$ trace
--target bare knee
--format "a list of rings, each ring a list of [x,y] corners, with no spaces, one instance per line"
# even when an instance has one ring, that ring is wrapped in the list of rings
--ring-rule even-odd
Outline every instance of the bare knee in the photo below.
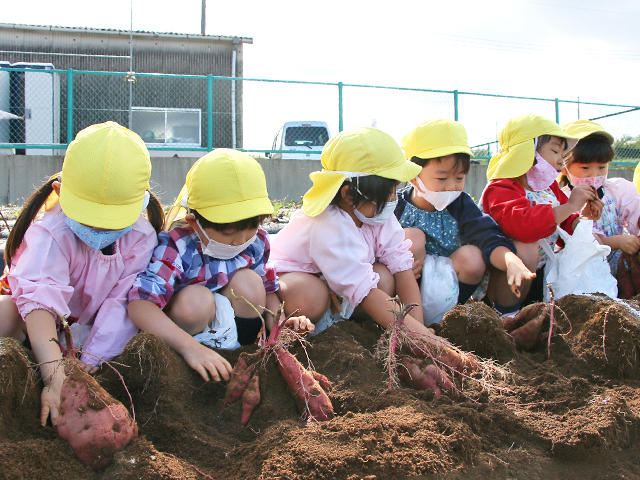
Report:
[[[298,309],[300,315],[305,315],[314,323],[320,320],[324,314],[330,307],[330,296],[328,287],[323,281],[313,275],[302,272],[289,272],[279,276],[280,289],[277,293],[280,300],[284,302],[285,312],[288,316]]]
[[[425,233],[421,230],[417,228],[404,228],[405,235],[405,239],[409,239],[412,243],[410,250],[413,256],[415,261],[421,261],[425,259],[426,253],[426,237]]]
[[[210,325],[215,317],[215,303],[213,294],[207,287],[200,285],[192,285],[183,288],[175,294],[166,313],[169,318],[181,328],[191,335],[195,335],[202,332],[207,325]]]
[[[464,245],[457,250],[450,256],[459,281],[466,284],[474,285],[481,282],[487,267],[483,257],[482,252],[479,248],[473,245]]]
[[[391,297],[395,295],[395,279],[389,270],[388,267],[383,264],[379,263],[374,263],[373,268],[374,272],[378,273],[380,277],[377,288],[383,291]]]
[[[266,305],[266,292],[263,280],[256,272],[248,268],[244,268],[236,272],[230,281],[220,292],[230,300],[235,313],[236,317],[252,318],[257,316],[257,312],[250,306],[252,305],[262,314]],[[242,297],[247,300],[240,299],[236,297]]]
[[[539,247],[537,242],[530,243],[526,243],[514,240],[514,244],[517,250],[517,255],[531,272],[535,272],[537,268],[539,261]]]
[[[26,338],[26,325],[22,319],[16,306],[9,295],[2,295],[0,298],[0,337],[13,337],[23,342]]]

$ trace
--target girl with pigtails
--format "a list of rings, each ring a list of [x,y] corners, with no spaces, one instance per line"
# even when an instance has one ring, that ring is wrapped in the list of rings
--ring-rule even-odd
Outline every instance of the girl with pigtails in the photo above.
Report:
[[[70,324],[76,346],[81,346],[80,366],[89,373],[95,373],[102,361],[109,361],[122,352],[126,343],[139,331],[128,316],[126,296],[138,273],[144,270],[157,243],[157,234],[162,228],[164,215],[160,202],[149,190],[151,163],[145,144],[139,136],[114,122],[107,122],[85,128],[68,147],[61,174],[54,176],[29,197],[8,239],[5,252],[9,295],[0,296],[0,336],[14,337],[33,350],[45,385],[41,397],[41,424],[45,425],[50,415],[53,426],[57,424],[61,390],[65,375],[63,368],[59,368],[62,355],[60,347],[52,340],[61,337],[63,318]],[[44,205],[44,214],[35,219]]]

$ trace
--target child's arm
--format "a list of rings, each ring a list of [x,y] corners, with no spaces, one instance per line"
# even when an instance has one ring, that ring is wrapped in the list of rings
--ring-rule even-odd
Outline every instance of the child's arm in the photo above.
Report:
[[[556,224],[560,225],[566,220],[575,212],[583,209],[587,204],[587,202],[599,200],[595,189],[589,185],[580,185],[575,187],[574,188],[567,202],[563,204],[553,208]],[[575,228],[575,220],[573,225]],[[584,215],[588,217],[590,215]]]
[[[150,301],[137,299],[130,302],[128,307],[131,320],[141,330],[155,335],[184,358],[191,368],[197,371],[205,381],[209,381],[210,377],[217,382],[229,379],[232,368],[228,361],[213,350],[201,344],[185,331],[179,327],[156,305]]]
[[[407,270],[398,272],[393,275],[396,283],[396,292],[401,301],[405,305],[412,304],[416,304],[419,306],[412,310],[411,314],[414,319],[421,324],[424,324],[420,290],[416,281],[412,270]],[[428,279],[423,279],[423,281],[428,281]]]
[[[386,329],[396,320],[395,315],[389,311],[390,307],[389,296],[382,290],[374,288],[369,293],[363,300],[361,304],[365,311],[377,324]],[[405,317],[404,324],[409,330],[418,334],[429,338],[433,343],[446,346],[451,346],[445,339],[434,334],[432,329],[425,327],[423,323],[418,321],[410,314]],[[415,308],[412,313],[416,310]]]
[[[608,237],[600,234],[596,234],[601,243],[609,246],[613,250],[619,249],[623,252],[632,255],[636,254],[640,249],[640,238],[634,235],[616,235]]]
[[[531,272],[524,264],[518,256],[510,250],[502,245],[493,250],[490,257],[491,263],[494,267],[507,273],[507,278],[508,284],[515,295],[520,299],[520,293],[519,289],[523,280],[530,280],[535,278],[536,274]]]
[[[37,361],[40,365],[40,370],[45,387],[43,389],[41,396],[41,411],[40,420],[43,428],[46,424],[47,418],[51,416],[52,425],[56,426],[58,421],[61,389],[65,378],[64,367],[61,361],[63,357],[59,345],[51,339],[57,339],[56,322],[54,316],[46,310],[37,309],[30,312],[25,318],[28,335]]]

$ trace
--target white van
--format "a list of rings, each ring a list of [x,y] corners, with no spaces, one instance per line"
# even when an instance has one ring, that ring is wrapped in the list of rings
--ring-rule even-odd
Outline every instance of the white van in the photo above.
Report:
[[[275,138],[272,146],[272,150],[281,150],[287,152],[275,153],[270,153],[269,157],[275,159],[320,160],[320,153],[307,153],[321,151],[324,145],[330,138],[329,128],[326,122],[316,121],[293,121],[285,123],[278,132]]]

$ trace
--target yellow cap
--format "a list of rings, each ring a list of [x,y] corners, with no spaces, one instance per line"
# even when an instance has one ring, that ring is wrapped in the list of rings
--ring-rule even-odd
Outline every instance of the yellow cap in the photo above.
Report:
[[[142,139],[135,133],[113,122],[107,122],[90,126],[80,131],[68,147],[63,164],[60,194],[60,204],[64,213],[73,220],[91,227],[118,230],[134,224],[140,216],[146,191],[149,187],[151,164],[148,151]]]
[[[635,171],[634,172],[633,181],[636,186],[636,188],[640,194],[640,162],[636,167]]]
[[[273,212],[273,206],[268,196],[265,176],[261,166],[255,159],[245,153],[236,150],[220,148],[210,152],[198,160],[189,171],[186,178],[187,206],[195,210],[210,222],[219,223],[231,223],[260,215],[266,215]]]
[[[344,180],[351,177],[348,173],[374,175],[403,182],[413,179],[420,173],[421,167],[406,160],[403,156],[401,149],[392,137],[378,129],[365,127],[358,127],[349,129],[338,134],[330,139],[324,146],[321,157],[323,171],[314,172],[309,175],[314,184],[303,197],[303,212],[310,216],[317,216],[325,210],[338,191]]]
[[[405,157],[408,158],[417,157],[425,159],[429,159],[441,157],[457,153],[465,153],[473,156],[468,144],[467,135],[465,128],[459,122],[445,118],[426,121],[420,124],[415,127],[404,136],[401,142],[401,147],[404,151]]]
[[[534,139],[543,135],[555,136],[567,139],[568,147],[566,151],[571,150],[578,141],[575,137],[564,132],[557,123],[545,117],[534,114],[525,114],[509,120],[500,133],[499,140],[501,150],[490,160],[487,173],[488,180],[507,178],[515,178],[524,174],[532,167],[535,156],[535,144]]]
[[[610,145],[614,144],[614,137],[610,134],[599,124],[589,120],[575,120],[577,121],[567,122],[561,126],[562,130],[567,134],[577,138],[580,140],[590,135],[595,134],[600,135],[605,138],[606,138]]]

